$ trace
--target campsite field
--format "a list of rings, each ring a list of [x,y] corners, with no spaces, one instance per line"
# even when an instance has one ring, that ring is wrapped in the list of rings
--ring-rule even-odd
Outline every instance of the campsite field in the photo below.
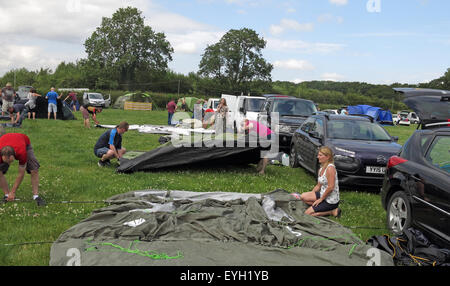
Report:
[[[7,132],[25,133],[29,136],[37,157],[41,164],[40,175],[40,193],[48,202],[48,206],[39,208],[31,199],[30,175],[26,175],[16,195],[17,200],[0,206],[0,265],[18,266],[23,265],[48,265],[51,245],[61,233],[89,216],[92,211],[105,206],[104,200],[114,195],[131,191],[148,189],[258,193],[269,192],[279,188],[292,192],[307,192],[315,185],[315,178],[301,168],[293,169],[278,165],[269,165],[265,176],[257,175],[255,164],[232,169],[219,168],[197,169],[186,168],[150,173],[116,174],[114,161],[111,167],[99,168],[93,152],[93,147],[98,137],[106,130],[101,128],[84,129],[81,113],[76,111],[76,120],[67,121],[40,119],[34,121],[25,119],[21,128],[6,128]],[[385,226],[385,212],[382,208],[379,195],[375,190],[345,190],[341,192],[343,216],[337,221],[350,228],[364,241],[374,235],[379,235],[387,233]],[[97,116],[102,124],[114,125],[125,119],[131,124],[167,124],[167,115],[166,111],[128,111],[108,108]],[[123,145],[129,150],[146,151],[159,147],[159,135],[145,134],[131,130],[124,135]],[[399,143],[403,144],[414,130],[415,126],[394,126],[385,128],[393,135],[399,136]],[[11,187],[17,175],[17,162],[10,167],[6,177]]]

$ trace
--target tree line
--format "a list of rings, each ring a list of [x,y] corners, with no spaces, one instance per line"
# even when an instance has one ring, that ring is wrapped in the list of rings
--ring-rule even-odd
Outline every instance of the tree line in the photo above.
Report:
[[[88,88],[92,90],[115,91],[141,91],[174,94],[182,96],[194,96],[202,98],[217,97],[223,93],[232,94],[246,94],[256,95],[276,93],[290,95],[313,100],[323,109],[352,105],[363,104],[378,106],[386,109],[397,110],[406,108],[398,95],[394,94],[392,87],[414,87],[450,89],[450,69],[440,78],[417,85],[395,83],[391,85],[379,85],[357,82],[312,81],[297,83],[282,81],[272,81],[271,74],[274,66],[263,58],[262,52],[266,45],[266,41],[251,29],[229,30],[216,44],[206,46],[197,70],[186,75],[174,72],[168,68],[168,63],[172,60],[173,48],[163,33],[155,33],[151,27],[144,24],[144,18],[138,8],[128,7],[117,10],[110,18],[104,17],[100,25],[84,43],[87,58],[72,62],[61,62],[54,71],[48,68],[31,71],[24,68],[14,69],[7,72],[0,78],[2,88],[8,82],[14,83],[15,87],[22,85],[31,85],[43,94],[52,87],[63,88]]]

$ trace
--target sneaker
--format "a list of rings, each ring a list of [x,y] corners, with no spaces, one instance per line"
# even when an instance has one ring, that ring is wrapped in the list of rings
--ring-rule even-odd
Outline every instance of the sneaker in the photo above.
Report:
[[[35,199],[35,200],[38,206],[45,206],[46,204],[45,200],[39,196]]]
[[[98,162],[98,166],[101,167],[105,167],[106,165],[106,163],[104,161],[100,160]]]
[[[8,202],[7,199],[9,197],[5,196],[4,196],[2,200],[1,199],[0,204],[6,204]]]
[[[106,160],[103,162],[105,166],[111,166],[111,163],[109,159],[107,160]]]

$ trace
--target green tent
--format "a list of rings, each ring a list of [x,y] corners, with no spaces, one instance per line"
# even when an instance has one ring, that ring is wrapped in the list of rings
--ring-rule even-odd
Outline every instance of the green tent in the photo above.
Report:
[[[124,109],[124,107],[125,101],[142,102],[152,102],[152,100],[150,94],[146,93],[128,93],[126,94],[121,96],[117,98],[117,99],[113,105],[112,108],[120,109]]]
[[[94,211],[90,217],[80,222],[66,231],[53,243],[50,253],[50,266],[77,265],[86,266],[105,265],[136,266],[140,265],[157,266],[265,266],[322,265],[348,265],[365,266],[373,262],[378,265],[387,266],[394,265],[391,256],[386,252],[374,249],[358,238],[351,230],[328,218],[310,216],[303,214],[307,206],[303,202],[296,200],[286,191],[280,189],[264,194],[253,194],[222,192],[203,192],[148,190],[130,192],[112,197],[106,201],[110,205]]]
[[[201,99],[194,97],[184,97],[185,101],[186,99],[186,105],[187,103],[188,110],[185,111],[188,111],[193,112],[194,110],[194,105]],[[177,104],[178,109],[181,108],[183,98],[179,98]]]

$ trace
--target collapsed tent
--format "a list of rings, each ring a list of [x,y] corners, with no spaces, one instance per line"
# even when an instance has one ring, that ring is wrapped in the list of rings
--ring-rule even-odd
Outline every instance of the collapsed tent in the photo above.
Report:
[[[157,125],[146,124],[142,125],[130,125],[128,130],[136,130],[141,133],[156,134],[162,134],[171,135],[175,134],[179,135],[202,134],[214,134],[215,130],[208,129],[202,128],[192,128],[192,126],[189,127],[185,125],[170,126],[168,125]],[[112,129],[116,127],[116,125],[100,124],[95,127],[103,128],[107,128]]]
[[[346,265],[365,266],[371,260],[373,248],[362,241],[351,231],[338,223],[326,218],[309,216],[304,214],[306,206],[303,202],[296,200],[287,192],[279,189],[265,194],[253,194],[214,192],[196,192],[151,190],[130,192],[112,197],[106,201],[111,205],[94,211],[91,216],[62,233],[52,245],[50,253],[50,266],[76,265],[89,266],[243,266]],[[380,250],[376,257],[378,265],[393,266],[392,258],[385,252]]]
[[[261,151],[265,149],[260,146],[267,146],[268,144],[259,144],[248,139],[241,141],[234,139],[211,139],[203,140],[204,138],[200,134],[201,140],[196,141],[180,142],[172,141],[159,147],[130,160],[124,158],[120,160],[120,166],[115,170],[120,173],[130,173],[140,171],[153,171],[172,167],[190,165],[195,165],[199,166],[204,165],[212,166],[233,164],[236,165],[241,165],[257,163],[261,157]]]
[[[358,105],[354,106],[348,106],[347,108],[349,115],[367,115],[371,117],[375,120],[383,124],[393,125],[393,121],[391,112],[388,110],[384,110],[379,107],[373,107],[369,105]]]

